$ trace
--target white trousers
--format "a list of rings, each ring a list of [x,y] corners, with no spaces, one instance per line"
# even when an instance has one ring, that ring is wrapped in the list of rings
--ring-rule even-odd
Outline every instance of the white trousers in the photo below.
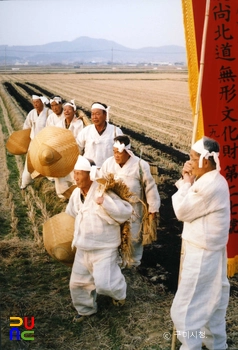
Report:
[[[74,262],[72,269],[70,281],[70,291],[73,304],[75,308],[80,315],[90,315],[97,312],[97,307],[96,298],[97,294],[106,295],[116,300],[122,300],[126,298],[126,289],[127,287],[125,279],[118,264],[118,249],[102,249],[90,251],[85,251],[77,249]]]
[[[33,182],[31,175],[28,170],[27,161],[27,157],[26,157],[23,171],[22,175],[21,184],[20,188],[24,189],[26,187],[31,183]]]
[[[171,317],[175,325],[177,336],[182,344],[180,350],[201,350],[203,342],[208,349],[221,350],[226,349],[226,330],[225,317],[229,299],[229,284],[226,273],[227,267],[226,250],[214,251],[208,251],[197,247],[185,241],[184,246],[185,253],[179,286],[171,307]]]
[[[143,248],[140,236],[140,232],[138,235],[141,225],[138,219],[136,222],[132,222],[131,225],[132,243],[133,248],[132,257],[133,262],[130,264],[133,266],[138,266],[141,264],[141,260],[143,255]]]

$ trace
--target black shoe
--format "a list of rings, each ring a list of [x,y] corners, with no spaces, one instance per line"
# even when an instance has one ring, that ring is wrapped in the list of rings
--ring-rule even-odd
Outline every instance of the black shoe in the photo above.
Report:
[[[120,300],[118,300],[112,299],[113,305],[118,307],[122,307],[125,303],[126,299]]]
[[[85,318],[85,316],[81,315],[78,314],[78,315],[73,318],[73,322],[77,322],[78,323],[82,322]]]

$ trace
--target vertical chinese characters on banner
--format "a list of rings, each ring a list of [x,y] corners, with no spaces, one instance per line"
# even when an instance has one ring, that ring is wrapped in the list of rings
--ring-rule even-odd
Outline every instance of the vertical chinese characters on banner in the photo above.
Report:
[[[199,74],[199,66],[201,50],[201,46],[205,44],[204,70],[201,93],[201,104],[200,125],[203,125],[205,135],[216,139],[220,145],[220,150],[221,172],[228,182],[230,191],[231,207],[231,216],[228,246],[228,276],[233,276],[238,270],[238,0],[210,0],[209,17],[206,36],[206,42],[202,44],[202,33],[205,17],[206,0],[182,0],[184,14],[184,18],[190,16],[186,12],[190,11],[194,27],[192,31],[187,29],[188,21],[184,20],[187,50],[189,75],[194,69],[191,64],[196,65],[197,74]],[[194,39],[197,53],[197,63],[191,62],[188,55],[192,55],[191,43]],[[198,130],[197,139],[200,136],[201,130]]]

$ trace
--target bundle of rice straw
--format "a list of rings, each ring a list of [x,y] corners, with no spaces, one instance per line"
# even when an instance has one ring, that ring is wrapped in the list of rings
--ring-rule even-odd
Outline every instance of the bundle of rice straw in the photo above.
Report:
[[[142,241],[142,245],[147,245],[157,240],[157,227],[159,223],[159,216],[158,212],[156,215],[156,219],[153,219],[151,214],[149,214],[147,204],[144,203],[144,213],[142,221],[141,229]]]
[[[92,124],[89,119],[83,111],[79,109],[77,109],[76,112],[76,116],[77,118],[82,120],[85,127],[86,126],[90,125]]]
[[[157,228],[159,224],[159,213],[156,213],[156,219],[153,219],[151,214],[149,213],[148,208],[148,203],[146,202],[146,198],[144,185],[143,180],[143,173],[142,168],[140,163],[139,161],[139,166],[140,180],[142,191],[142,199],[141,201],[143,205],[143,216],[141,226],[141,235],[142,245],[147,245],[157,240]],[[158,180],[158,170],[157,166],[152,165],[154,166],[150,166],[150,169],[155,168],[153,169],[157,169],[152,175],[155,180],[154,174],[156,177],[155,183],[157,184],[156,180]]]
[[[118,195],[122,199],[128,201],[129,203],[133,203],[135,199],[135,195],[129,190],[128,186],[124,183],[122,179],[114,180],[114,174],[109,174],[103,179],[96,180],[104,186],[104,191],[111,191]],[[131,222],[127,221],[121,225],[121,244],[119,248],[119,251],[121,255],[122,261],[122,266],[130,265],[132,261],[132,243],[130,223]]]

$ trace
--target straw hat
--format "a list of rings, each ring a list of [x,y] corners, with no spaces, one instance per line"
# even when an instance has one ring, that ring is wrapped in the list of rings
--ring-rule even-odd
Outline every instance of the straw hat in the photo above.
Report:
[[[27,163],[27,169],[30,174],[31,174],[31,178],[34,179],[39,177],[43,177],[43,175],[42,175],[33,168],[30,157],[29,152],[28,152],[26,157]]]
[[[74,230],[74,225],[75,219],[71,216],[65,212],[55,215],[46,221],[43,225],[43,240],[45,248],[49,254],[51,256],[55,259],[69,266],[73,264],[75,253],[75,249],[72,250],[71,246],[73,238]]]
[[[26,129],[22,130],[14,131],[10,136],[7,141],[6,146],[7,149],[11,154],[18,155],[26,154],[31,140],[30,137],[30,135],[31,129]]]
[[[36,135],[32,141],[28,152],[28,156],[30,160],[32,168],[44,176],[55,177],[63,177],[69,174],[73,169],[78,157],[79,153],[79,148],[73,135],[71,131],[69,130],[53,126],[48,126],[43,129]]]

